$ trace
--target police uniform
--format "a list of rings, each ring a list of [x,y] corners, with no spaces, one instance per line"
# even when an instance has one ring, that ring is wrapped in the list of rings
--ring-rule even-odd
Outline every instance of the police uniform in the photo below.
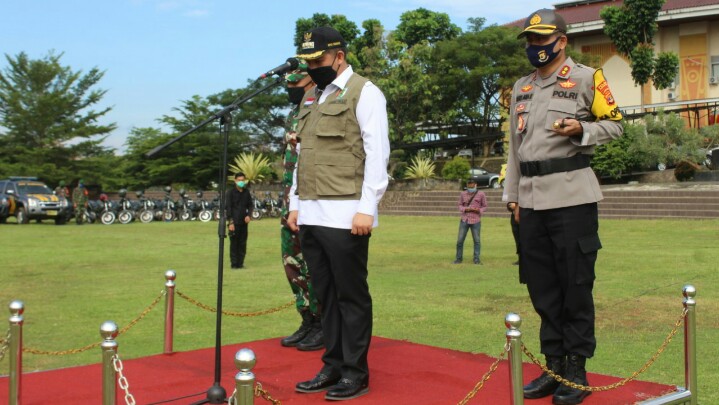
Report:
[[[596,346],[594,331],[595,315],[592,292],[595,275],[594,266],[601,244],[598,234],[597,202],[603,198],[597,178],[589,165],[595,146],[608,142],[622,135],[621,115],[601,70],[575,63],[568,57],[550,76],[543,77],[536,71],[518,80],[513,88],[510,112],[510,150],[503,197],[503,201],[519,203],[520,265],[520,282],[526,283],[532,303],[541,320],[540,337],[541,351],[548,359],[559,359],[556,370],[562,372],[569,356],[579,360],[584,371],[584,359],[592,357]],[[549,35],[556,32],[566,33],[566,24],[554,11],[544,9],[529,16],[522,34]],[[555,131],[568,118],[581,122],[582,133],[572,136],[559,135]],[[566,403],[580,403],[585,393],[571,392]],[[552,392],[529,393],[525,385],[525,398],[539,398]],[[541,391],[556,384],[547,379]]]

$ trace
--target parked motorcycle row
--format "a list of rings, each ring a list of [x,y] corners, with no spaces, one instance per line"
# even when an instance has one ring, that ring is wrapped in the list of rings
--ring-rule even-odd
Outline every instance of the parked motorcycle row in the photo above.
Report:
[[[93,223],[98,222],[108,225],[118,222],[122,224],[127,224],[137,220],[143,223],[149,223],[153,221],[171,222],[176,220],[183,221],[197,220],[204,222],[220,219],[220,209],[219,196],[209,201],[204,199],[202,191],[195,192],[196,198],[192,199],[183,189],[179,191],[180,198],[175,201],[171,195],[171,188],[166,187],[164,199],[152,199],[145,197],[142,191],[135,192],[137,199],[128,199],[127,190],[122,189],[118,193],[119,200],[111,200],[103,193],[98,200],[90,200],[81,217],[82,222]],[[265,216],[276,217],[281,216],[281,195],[276,199],[272,198],[271,192],[265,192],[265,199],[259,199],[252,193],[254,206],[252,220],[258,220]]]

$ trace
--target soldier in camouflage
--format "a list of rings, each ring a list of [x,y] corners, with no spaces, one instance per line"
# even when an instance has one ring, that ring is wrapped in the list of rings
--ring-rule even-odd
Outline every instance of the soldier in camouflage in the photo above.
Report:
[[[84,184],[84,180],[80,179],[77,186],[73,191],[72,197],[73,205],[75,213],[76,224],[80,226],[83,222],[83,215],[86,211],[88,202],[88,192]]]
[[[306,65],[303,61],[298,69],[286,75],[288,96],[293,108],[288,116],[287,129],[285,140],[284,165],[282,202],[281,231],[281,247],[282,259],[286,275],[296,299],[296,307],[302,318],[302,323],[299,329],[291,335],[281,340],[282,346],[295,347],[302,351],[311,351],[323,349],[324,345],[318,303],[313,290],[308,269],[301,252],[298,232],[293,231],[288,227],[287,222],[289,203],[289,191],[293,182],[293,173],[298,159],[297,148],[297,137],[296,128],[298,123],[297,114],[299,110],[299,105],[306,91],[312,88],[314,84],[306,72]]]

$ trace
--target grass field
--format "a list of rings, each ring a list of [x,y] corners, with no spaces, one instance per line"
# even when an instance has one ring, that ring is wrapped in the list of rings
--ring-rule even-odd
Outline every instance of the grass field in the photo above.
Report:
[[[176,270],[178,290],[212,307],[216,304],[218,238],[217,223],[186,222],[116,225],[57,226],[50,223],[24,225],[0,224],[0,304],[5,305],[17,298],[25,303],[24,347],[57,352],[77,348],[100,341],[99,324],[113,319],[121,328],[137,317],[163,290],[165,270]],[[449,217],[383,217],[370,242],[370,285],[374,306],[374,335],[495,356],[501,352],[505,341],[504,316],[511,311],[522,315],[525,345],[538,356],[538,319],[529,302],[525,286],[519,284],[512,237],[507,218],[484,218],[482,229],[482,266],[452,264],[458,219]],[[697,289],[699,395],[702,403],[719,403],[719,394],[712,390],[719,382],[719,372],[715,364],[719,337],[719,221],[639,220],[602,220],[599,233],[604,247],[599,254],[595,292],[598,348],[595,357],[587,363],[590,371],[625,377],[641,367],[659,347],[682,311],[682,285],[693,284]],[[230,270],[227,258],[224,276],[224,310],[249,312],[278,307],[293,300],[279,259],[279,220],[264,219],[250,224],[246,270]],[[223,317],[223,344],[289,335],[297,328],[300,319],[292,308],[258,317]],[[214,346],[215,315],[176,298],[175,351]],[[125,359],[163,352],[163,307],[162,302],[132,329],[118,338],[120,356]],[[641,379],[668,384],[684,385],[682,331]],[[26,354],[23,359],[25,372],[100,362],[100,348],[62,356]],[[7,359],[0,363],[0,374],[7,374]],[[464,250],[471,255],[471,237]]]

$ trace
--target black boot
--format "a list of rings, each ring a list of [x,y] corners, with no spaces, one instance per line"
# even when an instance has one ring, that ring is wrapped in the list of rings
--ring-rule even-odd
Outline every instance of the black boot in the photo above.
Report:
[[[303,340],[297,344],[297,349],[301,351],[315,351],[324,348],[324,344],[323,333],[321,325],[320,317],[315,317],[312,324],[311,330]]]
[[[307,310],[300,312],[302,319],[302,323],[298,330],[291,335],[281,340],[281,345],[285,347],[295,347],[300,342],[308,335],[311,330],[313,322],[312,323],[313,318],[312,314]]]
[[[547,373],[543,372],[539,377],[533,380],[528,384],[523,387],[524,398],[531,399],[543,398],[554,393],[559,385],[559,382]],[[562,356],[546,356],[546,367],[554,373],[563,377],[565,371],[566,363],[566,357]]]
[[[586,370],[585,368],[586,358],[577,354],[570,354],[567,359],[566,372],[564,378],[576,384],[587,386],[588,382],[586,376]],[[580,404],[592,392],[576,389],[565,385],[561,385],[554,394],[553,399],[553,404],[560,405],[569,405]]]

